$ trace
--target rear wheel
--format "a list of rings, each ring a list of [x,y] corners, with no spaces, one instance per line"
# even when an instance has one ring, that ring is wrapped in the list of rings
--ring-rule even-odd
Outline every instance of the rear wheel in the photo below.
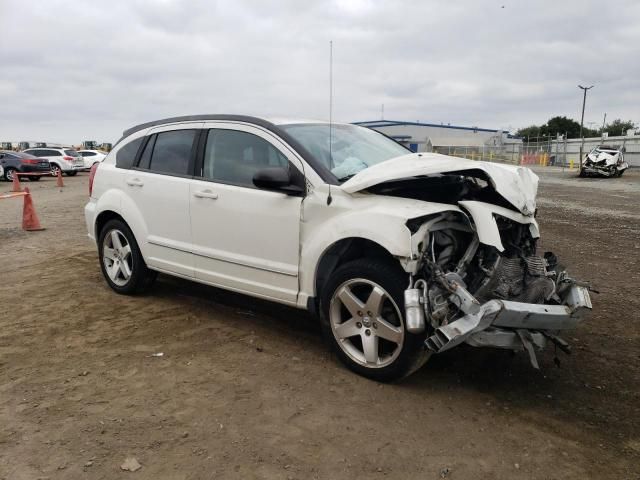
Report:
[[[321,294],[321,305],[322,323],[325,334],[341,361],[351,370],[366,377],[380,381],[390,381],[399,379],[411,373],[421,366],[428,357],[423,345],[425,334],[415,335],[406,330],[404,322],[404,290],[408,282],[408,276],[399,266],[377,260],[359,259],[340,266],[331,276]]]
[[[125,294],[139,293],[150,287],[157,275],[154,271],[148,270],[134,236],[128,226],[118,218],[107,222],[100,232],[98,241],[101,270],[109,286],[118,293]]]
[[[14,168],[8,168],[5,170],[4,177],[6,181],[12,182],[16,171]]]

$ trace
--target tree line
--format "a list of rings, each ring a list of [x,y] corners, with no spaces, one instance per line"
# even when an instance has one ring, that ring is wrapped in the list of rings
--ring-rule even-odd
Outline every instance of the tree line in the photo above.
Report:
[[[556,138],[558,134],[562,135],[566,134],[568,139],[575,138],[580,138],[580,123],[565,116],[557,116],[550,118],[544,125],[533,125],[519,129],[516,133],[517,136],[530,139],[544,136]],[[584,137],[594,137],[601,136],[604,131],[610,136],[618,136],[625,135],[628,129],[636,129],[636,123],[630,120],[626,121],[619,119],[615,119],[602,128],[594,129],[583,127],[583,133]]]

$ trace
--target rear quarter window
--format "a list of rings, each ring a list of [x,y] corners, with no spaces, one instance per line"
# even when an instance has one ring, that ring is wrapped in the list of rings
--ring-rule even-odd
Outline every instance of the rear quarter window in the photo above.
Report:
[[[140,137],[132,141],[120,148],[116,154],[116,167],[126,169],[131,169],[135,161],[138,151],[143,141],[144,137]]]

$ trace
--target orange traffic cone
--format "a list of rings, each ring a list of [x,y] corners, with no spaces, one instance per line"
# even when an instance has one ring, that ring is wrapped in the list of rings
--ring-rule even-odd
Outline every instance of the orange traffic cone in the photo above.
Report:
[[[13,186],[12,191],[15,192],[22,192],[18,174],[15,170],[13,173],[13,181],[12,179]]]
[[[62,178],[61,171],[62,170],[58,169],[57,178],[57,187],[61,187],[60,188],[64,187],[64,184]]]
[[[39,231],[44,229],[40,224],[38,219],[28,187],[25,187],[25,193],[23,207],[23,214],[22,229],[26,231]]]

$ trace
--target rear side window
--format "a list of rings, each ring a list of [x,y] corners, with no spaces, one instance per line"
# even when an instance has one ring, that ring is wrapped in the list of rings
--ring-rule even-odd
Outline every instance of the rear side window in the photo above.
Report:
[[[116,167],[126,169],[130,169],[133,165],[138,151],[143,141],[143,137],[141,137],[132,141],[121,148],[120,148],[116,154]]]
[[[89,157],[97,155],[93,152],[80,152],[81,156],[85,157]]]
[[[77,151],[73,150],[64,150],[64,153],[69,156],[76,157],[80,157],[80,156]]]
[[[41,150],[39,156],[62,156],[62,155],[59,151],[53,150]]]
[[[196,130],[174,130],[176,131],[163,132],[156,135],[155,141],[151,155],[149,169],[154,172],[171,174],[176,175],[190,175],[189,166],[194,142],[196,135]]]

